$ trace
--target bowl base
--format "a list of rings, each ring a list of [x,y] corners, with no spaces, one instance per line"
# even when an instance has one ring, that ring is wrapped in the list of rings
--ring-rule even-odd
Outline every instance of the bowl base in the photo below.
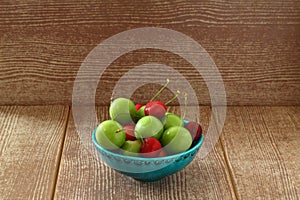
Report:
[[[167,176],[163,174],[159,176],[154,176],[150,174],[144,173],[128,173],[126,172],[116,171],[124,175],[128,176],[137,181],[144,182],[154,182],[162,180],[163,178],[167,177]]]

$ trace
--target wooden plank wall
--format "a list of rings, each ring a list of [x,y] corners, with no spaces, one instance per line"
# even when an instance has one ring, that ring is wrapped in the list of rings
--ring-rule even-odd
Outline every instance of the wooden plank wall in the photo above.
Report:
[[[71,104],[73,83],[80,65],[89,52],[98,44],[107,38],[122,31],[140,27],[162,27],[179,31],[191,37],[200,43],[210,54],[219,68],[225,84],[228,104],[233,105],[300,105],[300,2],[296,0],[277,0],[247,1],[243,0],[223,1],[215,0],[193,1],[175,0],[177,1],[146,0],[136,1],[126,0],[92,1],[70,0],[54,1],[24,1],[6,0],[0,2],[0,105],[16,105]],[[171,66],[180,71],[189,81],[195,90],[201,105],[210,105],[210,99],[204,81],[186,61],[173,54],[156,50],[140,50],[123,55],[117,59],[107,70],[101,80],[101,87],[97,89],[96,101],[98,105],[108,105],[112,89],[116,82],[123,74],[134,66],[150,62],[157,62]],[[158,86],[154,85],[148,85],[135,93],[135,99],[147,101]],[[169,92],[164,98],[170,97]]]

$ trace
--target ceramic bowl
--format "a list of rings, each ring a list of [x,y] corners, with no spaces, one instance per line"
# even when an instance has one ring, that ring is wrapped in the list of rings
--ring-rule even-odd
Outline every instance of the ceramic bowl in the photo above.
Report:
[[[102,161],[110,167],[118,172],[133,178],[140,181],[148,182],[153,181],[157,181],[167,176],[175,173],[181,170],[187,166],[195,157],[197,153],[203,142],[204,136],[203,133],[197,143],[193,145],[190,149],[184,152],[176,154],[163,157],[148,158],[140,157],[128,156],[111,151],[104,148],[99,145],[95,138],[96,128],[92,134],[92,140],[95,146],[101,157]],[[187,123],[187,121],[184,122]]]

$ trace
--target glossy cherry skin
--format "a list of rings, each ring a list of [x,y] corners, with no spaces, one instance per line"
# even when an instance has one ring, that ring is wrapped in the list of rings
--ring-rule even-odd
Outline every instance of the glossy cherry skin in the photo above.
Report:
[[[196,122],[192,121],[188,122],[184,127],[191,133],[193,140],[193,142],[197,142],[199,139],[202,133],[202,128],[200,124]]]
[[[164,116],[166,112],[166,107],[164,103],[159,101],[153,101],[155,102],[151,102],[147,103],[144,111],[146,116],[150,115],[152,116],[156,116],[154,117],[160,118],[164,117]]]
[[[157,157],[160,152],[159,150],[162,148],[161,143],[155,138],[149,137],[151,138],[148,138],[144,139],[144,141],[140,149],[140,153],[142,153],[142,156],[150,158]]]
[[[126,141],[129,140],[133,141],[137,139],[136,138],[134,132],[135,126],[133,125],[126,125],[128,126],[124,126],[123,129],[126,134]]]
[[[164,109],[167,109],[165,104],[163,103],[165,102],[159,101],[153,101],[146,103],[150,105],[154,104],[158,104],[164,107]]]

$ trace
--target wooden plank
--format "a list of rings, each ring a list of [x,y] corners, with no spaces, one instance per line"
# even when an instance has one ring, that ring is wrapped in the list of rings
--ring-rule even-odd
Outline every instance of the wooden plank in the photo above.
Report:
[[[13,199],[50,199],[53,195],[54,184],[56,180],[58,167],[60,159],[61,151],[67,120],[69,110],[68,106],[39,106],[17,107],[14,106],[10,107],[0,107],[0,192],[0,199],[6,200]]]
[[[139,182],[118,173],[114,171],[105,165],[99,162],[86,150],[80,141],[73,122],[72,118],[70,118],[65,141],[58,179],[55,195],[55,199],[150,199],[221,199],[235,199],[235,195],[231,183],[223,153],[219,142],[211,153],[204,160],[200,160],[198,157],[185,169],[174,175],[168,177],[157,182],[147,183]],[[207,130],[210,111],[209,107],[201,107],[202,124],[205,130]],[[98,112],[100,117],[98,121],[102,121],[108,118],[108,107],[99,107]],[[178,107],[172,107],[171,111],[176,111]]]
[[[243,0],[227,1],[208,0],[200,1],[148,1],[144,0],[137,2],[128,0],[120,1],[116,0],[108,1],[55,1],[51,0],[42,2],[30,1],[23,2],[13,1],[1,1],[0,6],[0,104],[71,104],[73,83],[80,65],[89,52],[98,44],[105,39],[122,31],[134,28],[150,26],[169,28],[184,33],[197,41],[209,52],[216,63],[224,80],[227,93],[227,99],[230,105],[299,105],[300,99],[300,44],[299,17],[300,3],[296,0],[263,0],[255,3]],[[204,105],[208,105],[210,101],[206,86],[202,78],[195,72],[190,64],[171,53],[151,50],[135,52],[122,56],[113,63],[104,75],[96,97],[97,105],[108,105],[113,87],[118,79],[127,71],[133,67],[142,63],[157,62],[171,66],[180,71],[191,83],[198,95],[199,102]],[[145,94],[137,92],[135,97],[141,100],[150,99],[152,93]],[[148,92],[154,87],[147,86]]]
[[[235,185],[237,193],[239,199],[300,199],[300,159],[299,155],[300,133],[300,107],[229,107],[226,122],[221,139],[229,165]]]

